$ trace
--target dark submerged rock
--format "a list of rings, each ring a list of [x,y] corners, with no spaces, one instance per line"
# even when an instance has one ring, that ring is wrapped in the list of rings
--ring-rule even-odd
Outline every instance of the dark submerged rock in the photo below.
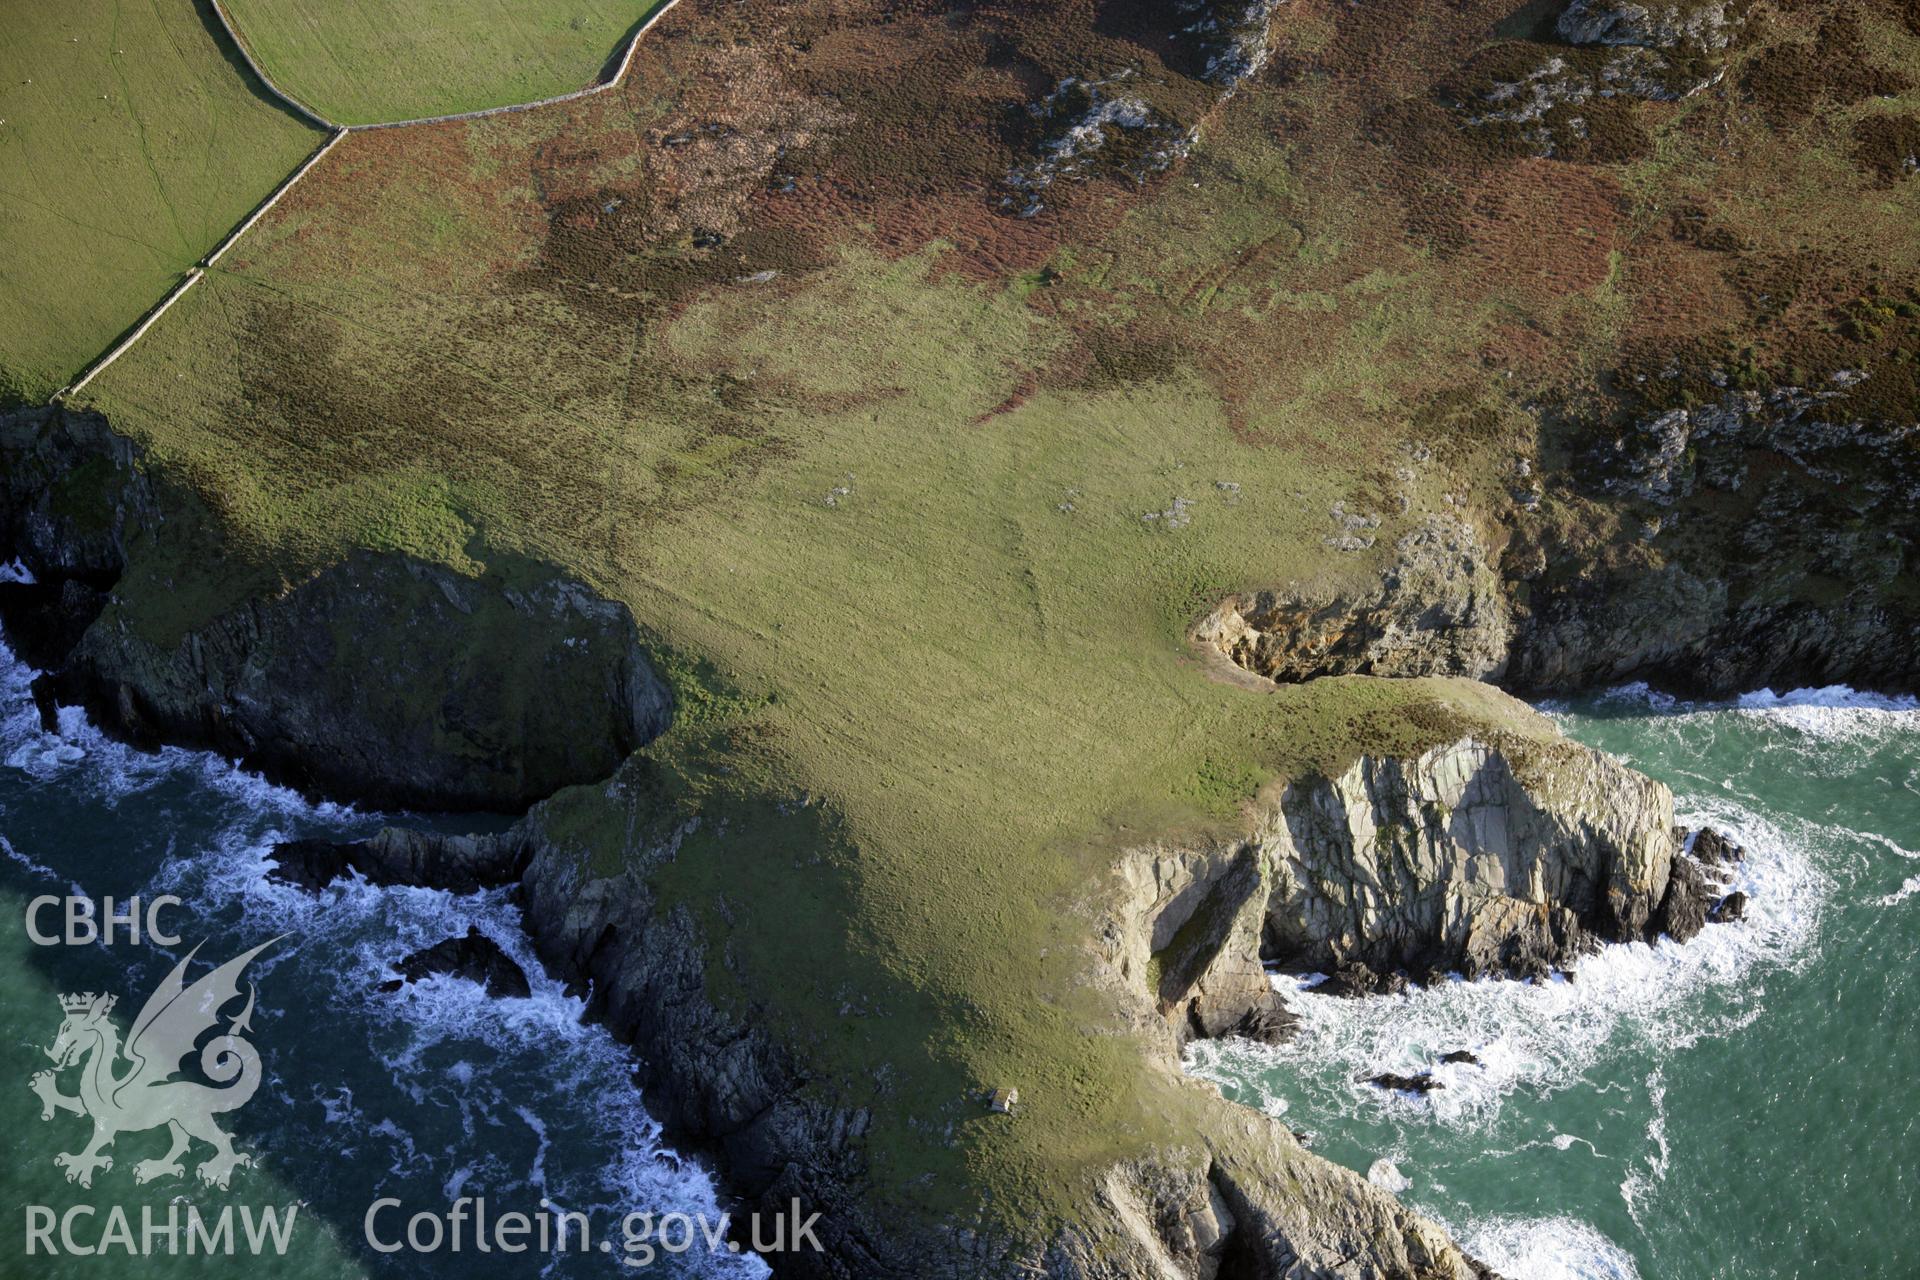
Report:
[[[1382,1073],[1368,1078],[1366,1082],[1380,1088],[1423,1095],[1434,1090],[1445,1088],[1444,1084],[1429,1073],[1423,1072],[1415,1075],[1404,1075],[1392,1073]]]
[[[1442,1064],[1458,1064],[1479,1065],[1480,1061],[1476,1055],[1470,1051],[1459,1050],[1449,1052],[1441,1056],[1439,1060]]]

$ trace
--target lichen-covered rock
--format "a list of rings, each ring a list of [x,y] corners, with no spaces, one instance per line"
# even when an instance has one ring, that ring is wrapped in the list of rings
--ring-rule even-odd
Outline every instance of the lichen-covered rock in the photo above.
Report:
[[[1237,664],[1254,673],[1281,682],[1301,681],[1324,675],[1463,675],[1478,678],[1496,677],[1504,667],[1510,626],[1506,599],[1477,534],[1467,522],[1436,514],[1400,539],[1387,569],[1372,588],[1350,593],[1303,587],[1231,596],[1196,627],[1195,640],[1217,648]]]
[[[1573,44],[1627,45],[1661,49],[1688,48],[1719,51],[1731,45],[1739,24],[1736,6],[1724,0],[1653,0],[1645,5],[1627,0],[1571,0],[1556,24],[1559,36]]]
[[[1127,854],[1118,867],[1119,891],[1103,934],[1103,960],[1124,978],[1149,990],[1159,1013],[1179,1041],[1231,1034],[1273,1042],[1291,1034],[1294,1022],[1266,977],[1260,953],[1266,906],[1272,891],[1267,859],[1258,841],[1209,842],[1196,847],[1154,846]]]

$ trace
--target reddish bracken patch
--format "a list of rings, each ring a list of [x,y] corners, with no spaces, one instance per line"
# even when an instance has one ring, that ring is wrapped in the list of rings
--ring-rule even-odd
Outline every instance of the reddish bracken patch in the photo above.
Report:
[[[1473,257],[1479,262],[1493,292],[1508,293],[1535,304],[1593,290],[1605,282],[1611,272],[1625,206],[1619,183],[1605,171],[1570,166],[1548,160],[1526,159],[1494,172],[1471,198],[1467,232]]]

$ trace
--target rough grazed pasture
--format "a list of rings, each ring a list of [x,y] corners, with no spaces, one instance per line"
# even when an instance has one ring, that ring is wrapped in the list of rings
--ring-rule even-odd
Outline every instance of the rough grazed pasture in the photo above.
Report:
[[[44,400],[123,332],[321,141],[321,135],[258,95],[215,36],[211,13],[189,0],[81,0],[70,5],[8,4],[0,46],[0,346],[0,402]]]
[[[407,133],[355,134],[133,352],[88,390],[91,401],[189,477],[260,562],[291,575],[361,545],[396,547],[462,567],[510,553],[554,560],[626,603],[666,648],[710,663],[726,707],[650,749],[662,803],[731,822],[751,840],[689,839],[659,885],[730,941],[718,986],[786,1028],[843,1088],[890,1099],[873,1139],[874,1176],[908,1212],[994,1191],[1024,1207],[1067,1204],[1088,1172],[1181,1126],[1182,1089],[1115,1034],[1077,985],[1085,923],[1071,908],[1097,887],[1117,845],[1226,823],[1264,781],[1474,729],[1538,742],[1539,722],[1483,685],[1339,678],[1260,695],[1207,680],[1182,642],[1188,623],[1229,589],[1371,576],[1395,541],[1433,515],[1471,520],[1494,557],[1523,522],[1584,516],[1517,505],[1528,466],[1618,410],[1620,385],[1696,395],[1694,374],[1635,384],[1637,369],[1743,360],[1772,379],[1900,364],[1920,265],[1915,181],[1892,176],[1884,145],[1920,107],[1909,87],[1876,97],[1811,52],[1831,22],[1850,23],[1861,59],[1920,67],[1920,38],[1890,5],[1768,8],[1716,87],[1680,101],[1619,101],[1569,152],[1546,154],[1521,131],[1467,126],[1450,94],[1491,68],[1523,71],[1557,55],[1533,27],[1508,35],[1506,5],[1296,1],[1278,9],[1267,68],[1227,98],[1141,8],[1080,2],[1039,9],[754,2],[669,14],[622,91],[550,111]],[[1098,165],[1046,188],[1044,211],[1020,218],[1006,177],[1047,147],[1042,101],[1065,79],[1101,79],[1198,141],[1164,170]],[[166,583],[174,623],[187,628],[224,587],[183,565]],[[1018,1125],[955,1117],[969,1087],[1018,1083]],[[1807,116],[1772,110],[1776,63],[1822,86]],[[1346,512],[1379,519],[1373,545],[1337,551]]]
[[[632,28],[657,6],[658,0],[516,0],[480,5],[461,0],[348,0],[344,3],[311,4],[290,0],[231,0],[226,9],[252,54],[277,85],[337,123],[356,124],[429,117],[536,100],[576,90],[591,83]]]

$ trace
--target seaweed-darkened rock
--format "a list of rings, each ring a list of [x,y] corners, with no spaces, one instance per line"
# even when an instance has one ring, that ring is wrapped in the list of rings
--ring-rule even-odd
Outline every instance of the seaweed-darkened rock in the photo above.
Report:
[[[1692,857],[1705,866],[1718,868],[1736,864],[1744,858],[1745,851],[1714,828],[1708,827],[1700,829],[1688,851]]]
[[[459,893],[514,883],[524,868],[528,854],[525,844],[510,835],[450,835],[403,828],[385,828],[366,841],[343,842],[303,839],[276,844],[268,856],[274,864],[268,878],[313,891],[355,873],[373,884],[437,888]]]
[[[1414,1075],[1383,1073],[1367,1078],[1366,1082],[1380,1088],[1393,1091],[1413,1093],[1422,1095],[1445,1087],[1444,1083],[1436,1079],[1429,1073],[1422,1072]]]
[[[1744,919],[1749,898],[1745,892],[1735,891],[1716,902],[1707,915],[1707,920],[1711,923],[1717,924],[1737,922]]]
[[[1667,891],[1650,925],[1651,932],[1665,935],[1678,943],[1685,943],[1700,933],[1708,919],[1708,910],[1712,897],[1700,864],[1690,857],[1678,854],[1673,861]]]
[[[473,982],[484,987],[490,996],[526,999],[531,993],[525,971],[492,939],[471,925],[466,935],[448,939],[410,954],[392,967],[401,977],[380,984],[378,990],[391,993],[431,975],[442,974]]]

